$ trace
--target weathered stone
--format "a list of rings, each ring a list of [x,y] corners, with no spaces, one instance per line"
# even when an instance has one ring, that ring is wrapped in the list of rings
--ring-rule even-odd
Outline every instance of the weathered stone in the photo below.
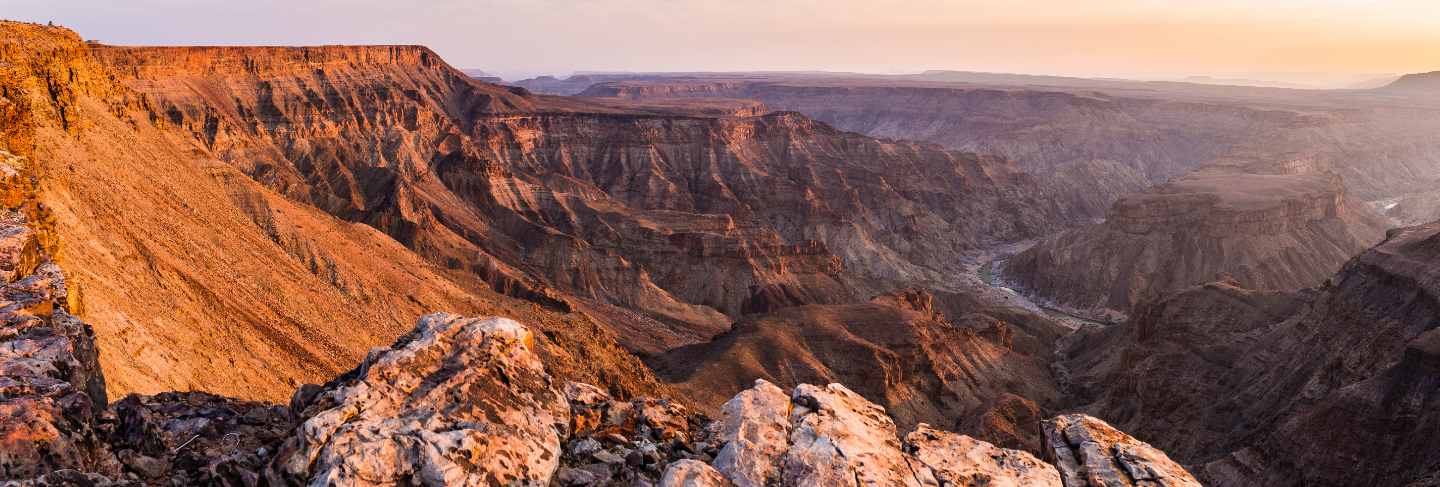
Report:
[[[577,486],[592,485],[598,482],[599,477],[592,472],[582,469],[566,467],[561,467],[557,472],[554,479],[554,483],[564,486]]]
[[[806,384],[795,387],[791,397],[812,404],[815,408],[795,408],[791,418],[790,448],[783,458],[782,478],[783,484],[801,487],[844,484],[867,486],[919,486],[901,450],[894,423],[883,409],[839,384],[820,387]]]
[[[924,476],[934,479],[942,485],[961,487],[1026,487],[1061,486],[1061,479],[1055,467],[1036,458],[1028,452],[998,448],[988,443],[966,436],[933,429],[928,425],[922,424],[905,438],[907,450],[914,459],[911,464],[919,476],[922,469],[927,471]]]
[[[1140,486],[1173,487],[1197,487],[1202,486],[1190,473],[1159,450],[1115,429],[1099,419],[1080,414],[1057,416],[1042,423],[1048,456],[1055,462],[1065,487],[1117,487]]]
[[[569,382],[565,385],[564,392],[570,406],[570,431],[578,434],[594,430],[602,424],[610,401],[610,396],[604,390],[592,385],[575,382]]]
[[[385,485],[403,480],[433,485],[483,485],[499,483],[548,483],[560,463],[560,437],[568,422],[568,406],[532,350],[534,337],[523,325],[504,318],[473,319],[441,313],[423,317],[417,327],[388,350],[376,350],[356,369],[328,385],[302,416],[307,418],[276,460],[282,475],[312,483],[351,485]]]
[[[0,479],[26,479],[69,468],[105,475],[118,474],[119,466],[104,439],[99,420],[105,411],[107,399],[93,332],[89,325],[67,312],[67,289],[62,271],[33,243],[33,232],[23,216],[13,212],[0,220],[0,248],[0,275],[7,283],[0,287]]]
[[[733,485],[729,480],[713,467],[702,462],[694,460],[679,460],[669,465],[665,470],[664,475],[660,481],[659,487],[725,487]]]
[[[723,406],[718,440],[725,444],[714,460],[715,468],[740,487],[762,487],[779,477],[779,462],[787,449],[790,426],[789,419],[791,400],[780,388],[764,380],[757,380],[753,387],[738,394]]]

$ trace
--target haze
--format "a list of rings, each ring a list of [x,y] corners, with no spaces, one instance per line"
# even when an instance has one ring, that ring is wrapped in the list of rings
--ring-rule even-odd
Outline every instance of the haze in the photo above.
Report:
[[[1269,0],[1262,7],[1247,1],[1176,2],[1153,0],[996,2],[992,1],[807,0],[793,1],[753,0],[706,2],[683,0],[518,0],[405,2],[370,0],[275,1],[77,0],[0,0],[6,17],[65,25],[103,42],[118,44],[252,44],[415,43],[428,45],[456,65],[483,69],[510,78],[591,70],[646,71],[824,70],[870,72],[907,72],[936,69],[1147,78],[1203,75],[1331,84],[1377,74],[1430,70],[1440,59],[1440,19],[1426,0]]]

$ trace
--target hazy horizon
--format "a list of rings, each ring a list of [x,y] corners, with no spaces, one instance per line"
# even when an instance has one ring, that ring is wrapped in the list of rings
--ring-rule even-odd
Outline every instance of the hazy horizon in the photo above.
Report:
[[[1274,0],[1259,8],[1238,0],[1223,0],[1194,5],[1152,0],[1130,0],[1083,3],[1043,0],[1010,6],[987,1],[809,0],[783,2],[740,0],[719,4],[685,0],[549,0],[433,1],[419,7],[375,0],[320,0],[294,6],[275,0],[245,2],[141,0],[118,5],[99,0],[46,1],[0,0],[4,18],[65,25],[89,39],[112,44],[184,45],[424,44],[458,67],[480,69],[511,80],[544,74],[563,76],[576,71],[828,71],[895,73],[948,70],[1146,79],[1179,79],[1197,75],[1232,81],[1252,80],[1310,86],[1341,86],[1381,76],[1440,69],[1440,20],[1429,3],[1418,0]]]

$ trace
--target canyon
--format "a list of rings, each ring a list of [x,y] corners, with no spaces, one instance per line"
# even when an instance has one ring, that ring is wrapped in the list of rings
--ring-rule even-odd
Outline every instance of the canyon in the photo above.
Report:
[[[831,485],[1421,485],[1440,474],[1436,451],[1436,226],[1429,182],[1440,176],[1433,107],[1420,97],[1383,89],[1331,93],[943,72],[898,76],[831,74],[593,75],[501,85],[467,75],[422,46],[128,47],[93,43],[61,27],[0,21],[0,298],[0,478],[28,485]]]
[[[1142,303],[1171,292],[1218,280],[1232,280],[1244,288],[1260,290],[1291,290],[1317,286],[1332,276],[1351,256],[1379,241],[1386,228],[1385,222],[1367,207],[1350,202],[1338,175],[1331,174],[1265,174],[1235,173],[1224,170],[1201,170],[1134,195],[1123,197],[1114,203],[1104,222],[1065,232],[1045,240],[1005,261],[1002,267],[1010,285],[1056,303],[1063,303],[1081,314],[1115,320]]]

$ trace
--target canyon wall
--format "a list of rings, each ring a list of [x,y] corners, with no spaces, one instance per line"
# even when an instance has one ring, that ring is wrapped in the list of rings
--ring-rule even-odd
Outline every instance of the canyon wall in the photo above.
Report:
[[[254,399],[283,400],[298,383],[323,381],[362,357],[369,348],[394,340],[418,315],[437,308],[520,316],[547,330],[543,352],[552,356],[557,372],[576,375],[625,393],[662,390],[642,364],[617,347],[611,331],[585,316],[533,308],[528,301],[501,296],[473,278],[433,265],[372,227],[350,223],[288,198],[218,160],[156,110],[153,99],[118,82],[124,77],[94,59],[92,50],[75,33],[60,28],[0,22],[0,62],[4,67],[0,104],[6,116],[4,148],[26,158],[42,180],[38,200],[52,209],[54,234],[64,243],[53,255],[67,267],[69,287],[84,299],[80,316],[94,327],[109,393],[203,390]],[[275,188],[291,190],[299,186],[276,183]],[[287,180],[278,172],[271,181]]]
[[[1002,272],[1008,283],[1047,300],[1095,316],[1122,316],[1139,303],[1172,291],[1219,279],[1232,279],[1245,287],[1266,290],[1291,290],[1318,285],[1333,274],[1351,256],[1380,239],[1386,225],[1369,208],[1349,202],[1339,176],[1326,173],[1276,174],[1237,173],[1225,168],[1211,168],[1114,202],[1104,222],[1064,232],[1049,238],[1005,261]]]
[[[1070,218],[1065,207],[1050,202],[1038,182],[1003,159],[948,151],[931,144],[885,141],[844,132],[791,112],[749,116],[751,112],[637,103],[633,105],[538,96],[472,80],[417,47],[346,48],[124,48],[96,46],[91,51],[152,105],[156,118],[191,135],[199,151],[229,164],[269,188],[346,220],[377,228],[440,267],[473,275],[499,291],[559,310],[582,310],[611,324],[634,350],[651,353],[706,340],[725,330],[736,316],[790,305],[843,303],[916,282],[941,282],[958,269],[949,256],[996,242],[1043,235]]]
[[[1435,455],[1437,391],[1434,340],[1436,297],[1437,224],[1390,231],[1383,243],[1356,256],[1322,287],[1298,292],[1264,292],[1237,287],[1234,282],[1201,285],[1143,304],[1129,323],[1081,334],[1063,353],[1076,393],[1095,400],[1086,410],[1099,411],[1122,428],[1158,439],[1156,444],[1196,470],[1208,485],[1420,485],[1440,469]]]

